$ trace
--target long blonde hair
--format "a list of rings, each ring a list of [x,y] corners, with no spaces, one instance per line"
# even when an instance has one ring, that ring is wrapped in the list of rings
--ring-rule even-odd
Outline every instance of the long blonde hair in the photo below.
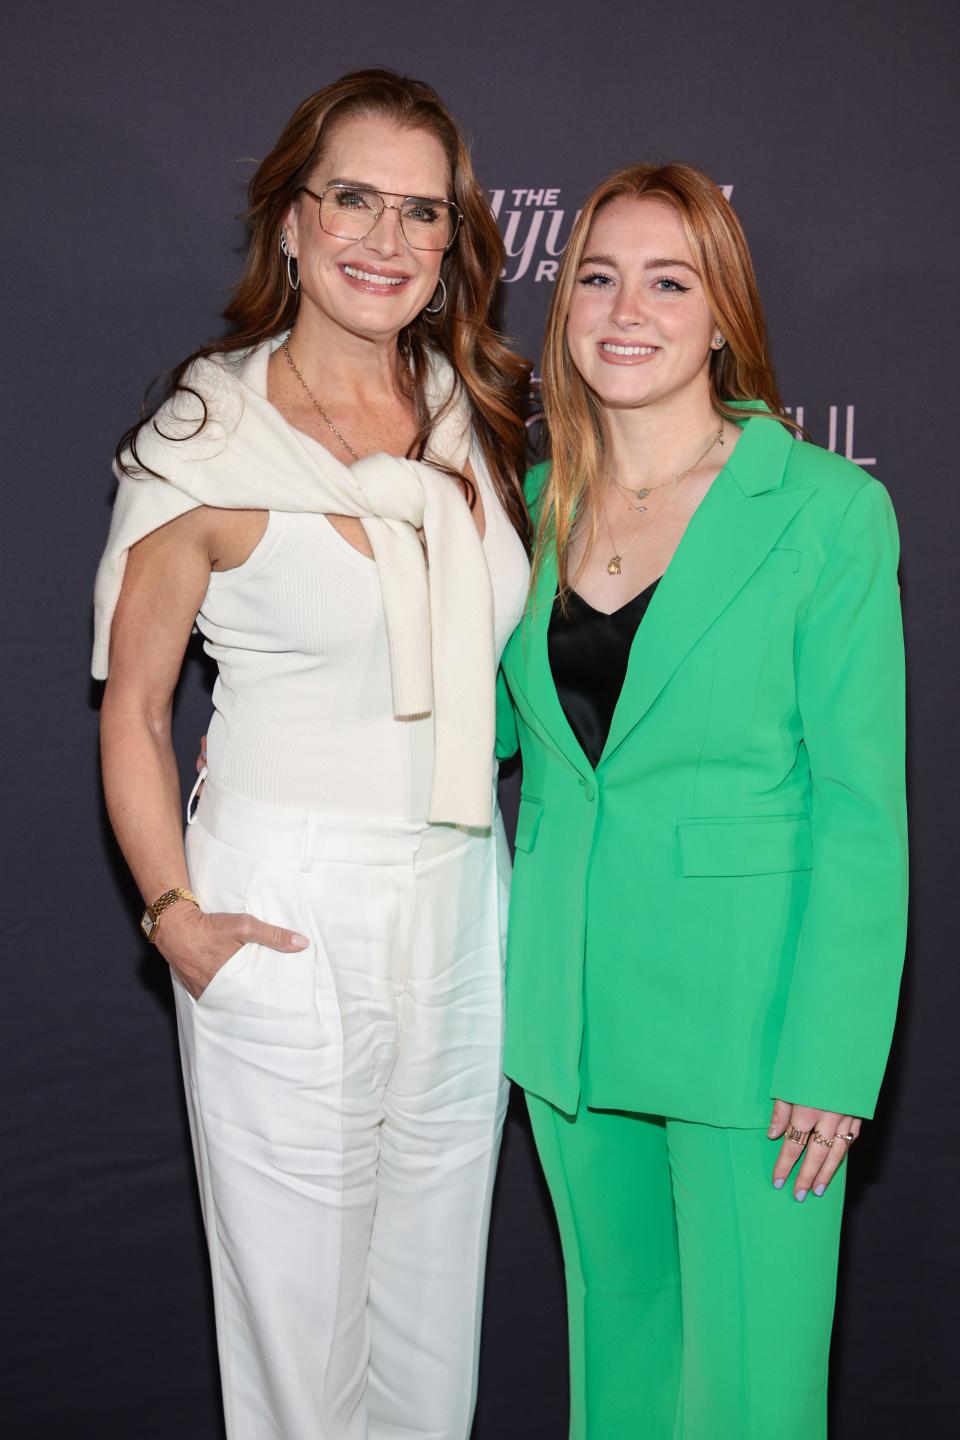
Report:
[[[619,198],[655,198],[670,204],[680,215],[712,314],[727,343],[720,350],[711,350],[709,365],[710,398],[717,414],[732,419],[743,417],[728,401],[763,400],[774,419],[798,429],[784,411],[770,358],[765,322],[749,248],[739,220],[721,190],[703,173],[687,165],[639,163],[619,170],[598,184],[588,197],[574,227],[558,275],[547,319],[542,370],[542,399],[553,464],[540,498],[536,529],[535,572],[550,544],[555,548],[561,595],[568,589],[567,558],[577,508],[586,497],[592,515],[606,473],[609,445],[603,405],[575,368],[566,341],[567,318],[581,260],[593,220],[604,206]]]

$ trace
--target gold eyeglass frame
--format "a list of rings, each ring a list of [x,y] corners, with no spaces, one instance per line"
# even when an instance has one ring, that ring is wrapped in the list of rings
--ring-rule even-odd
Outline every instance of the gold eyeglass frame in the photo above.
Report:
[[[410,247],[428,253],[448,253],[455,242],[464,218],[462,212],[456,203],[445,198],[414,195],[401,195],[396,192],[381,192],[376,187],[354,183],[336,181],[328,183],[319,194],[304,184],[298,188],[318,202],[318,221],[325,234],[331,234],[334,238],[355,239],[365,238],[376,226],[387,208],[397,211],[401,231],[405,241]],[[328,230],[322,221],[322,204],[329,191],[348,191],[352,190],[372,194],[379,198],[381,208],[363,235],[343,236]],[[428,247],[417,245],[410,241],[404,228],[402,210],[403,205],[413,201],[445,206],[452,214],[455,222],[451,238],[444,247]],[[400,201],[400,204],[388,204],[386,196]]]

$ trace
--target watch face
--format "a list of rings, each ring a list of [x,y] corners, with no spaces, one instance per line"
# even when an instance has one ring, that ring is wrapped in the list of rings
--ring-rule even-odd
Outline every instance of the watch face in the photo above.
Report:
[[[146,910],[141,920],[141,928],[147,939],[150,940],[156,928],[157,921],[149,910]]]

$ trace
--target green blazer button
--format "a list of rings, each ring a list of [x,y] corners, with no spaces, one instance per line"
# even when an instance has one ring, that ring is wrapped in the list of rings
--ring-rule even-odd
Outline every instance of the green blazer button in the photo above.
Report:
[[[584,792],[584,798],[589,802],[594,802],[596,797],[596,790],[595,786],[585,779],[581,778],[579,782]]]

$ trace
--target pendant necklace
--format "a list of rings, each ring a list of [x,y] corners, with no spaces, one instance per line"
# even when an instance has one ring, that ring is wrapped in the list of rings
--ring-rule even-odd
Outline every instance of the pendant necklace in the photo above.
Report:
[[[628,508],[640,514],[645,514],[648,508],[644,501],[662,491],[675,486],[692,473],[706,458],[716,444],[725,445],[723,435],[724,423],[722,417],[718,429],[711,437],[706,447],[694,462],[685,469],[657,486],[633,488],[614,480],[615,487],[633,498],[635,502]],[[606,565],[607,573],[612,577],[622,574],[622,562],[623,554],[636,537],[638,532],[618,551],[613,538],[608,514],[604,507],[604,515],[608,536],[614,552]]]
[[[354,461],[358,461],[360,457],[327,414],[316,397],[310,389],[293,359],[289,348],[287,336],[282,343],[281,348],[288,364],[305,392],[329,428]]]

